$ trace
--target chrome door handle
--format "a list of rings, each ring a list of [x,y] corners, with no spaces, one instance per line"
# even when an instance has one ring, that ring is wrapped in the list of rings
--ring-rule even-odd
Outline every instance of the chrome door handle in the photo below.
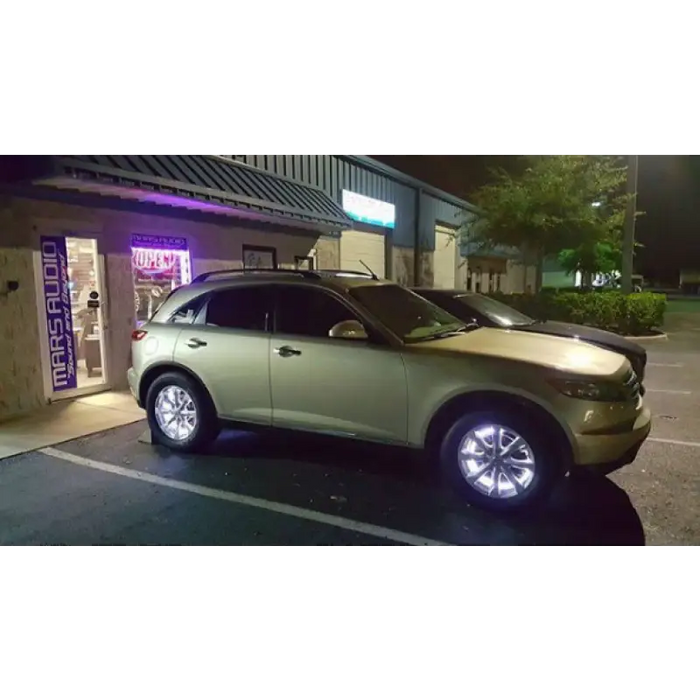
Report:
[[[196,338],[191,338],[187,343],[188,347],[195,349],[201,347],[206,346],[207,342],[200,340],[202,339]]]
[[[292,346],[281,346],[283,347],[273,349],[275,350],[273,351],[281,357],[288,357],[297,356],[301,355],[301,351],[291,347]]]

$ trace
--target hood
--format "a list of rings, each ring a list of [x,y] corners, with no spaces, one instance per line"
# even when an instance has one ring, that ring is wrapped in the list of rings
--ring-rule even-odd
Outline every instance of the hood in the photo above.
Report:
[[[628,361],[624,356],[575,339],[504,329],[480,328],[473,331],[437,340],[418,343],[409,347],[427,351],[438,350],[485,356],[527,363],[553,369],[571,374],[590,376],[608,377],[620,371]]]
[[[564,337],[577,337],[587,342],[605,346],[628,356],[644,357],[647,353],[642,346],[629,340],[618,334],[583,325],[563,322],[549,321],[535,323],[522,329],[526,331]]]

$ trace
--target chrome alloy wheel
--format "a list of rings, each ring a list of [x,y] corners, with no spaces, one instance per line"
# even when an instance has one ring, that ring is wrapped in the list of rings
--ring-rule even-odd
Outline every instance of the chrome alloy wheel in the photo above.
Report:
[[[520,434],[508,427],[496,424],[484,424],[470,430],[461,441],[458,450],[459,465],[463,477],[471,487],[490,498],[499,499],[509,498],[525,492],[531,485],[535,476],[536,466],[533,450]]]
[[[169,385],[160,390],[156,398],[154,410],[156,419],[159,427],[168,438],[182,443],[191,436],[197,425],[197,412],[195,404],[189,393],[179,386]]]

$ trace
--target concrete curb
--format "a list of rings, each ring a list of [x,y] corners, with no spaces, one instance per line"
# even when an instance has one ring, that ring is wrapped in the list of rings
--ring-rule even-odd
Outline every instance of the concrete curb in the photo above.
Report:
[[[623,336],[627,339],[635,341],[643,341],[664,340],[668,340],[668,336],[666,333],[662,333],[658,335],[648,336]]]

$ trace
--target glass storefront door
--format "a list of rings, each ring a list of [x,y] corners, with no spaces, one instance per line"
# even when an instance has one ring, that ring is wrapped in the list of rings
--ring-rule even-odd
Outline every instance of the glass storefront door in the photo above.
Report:
[[[67,398],[108,389],[104,306],[103,259],[98,253],[96,239],[61,236],[42,236],[37,262],[38,268],[37,280],[43,366],[47,397],[52,398]]]

